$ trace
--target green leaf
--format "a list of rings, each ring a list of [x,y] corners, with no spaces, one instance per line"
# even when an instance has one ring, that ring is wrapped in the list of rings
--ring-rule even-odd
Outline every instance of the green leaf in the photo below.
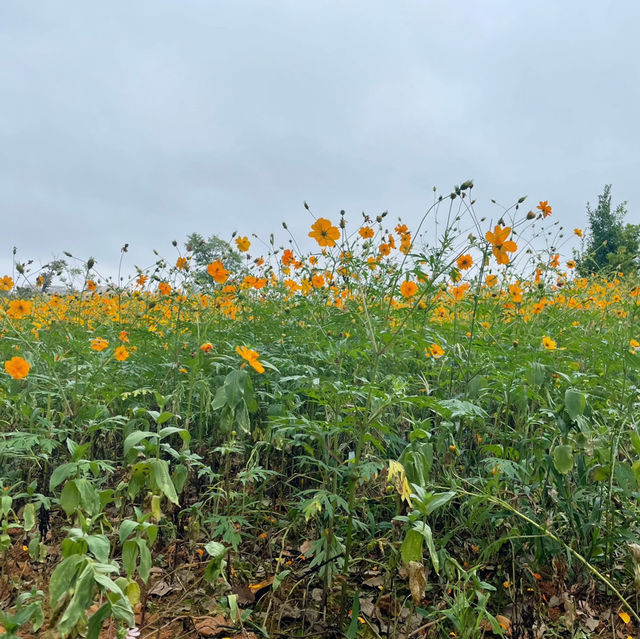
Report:
[[[555,448],[553,452],[553,462],[557,471],[562,474],[566,474],[573,468],[574,462],[573,450],[571,445],[560,445]]]
[[[564,399],[565,409],[572,420],[574,420],[583,414],[586,406],[586,398],[584,393],[572,388],[565,390],[565,397]]]
[[[272,590],[275,592],[279,587],[287,576],[291,573],[291,570],[285,569],[276,575],[273,582],[272,586]]]
[[[429,551],[431,560],[435,571],[439,574],[439,560],[433,539],[432,531],[429,525],[424,522],[417,522],[414,526],[413,530],[417,531],[425,540]]]
[[[360,614],[360,602],[359,597],[357,592],[354,596],[351,611],[352,618],[350,623],[346,631],[345,636],[349,639],[356,639],[358,632],[358,626],[359,622],[358,618]]]
[[[411,561],[421,562],[423,557],[422,548],[423,550],[423,536],[417,530],[411,529],[407,531],[407,533],[400,549],[402,561],[407,564]]]
[[[155,482],[158,487],[167,498],[171,502],[177,506],[179,503],[174,485],[169,474],[168,463],[164,460],[155,459],[150,461]]]
[[[68,633],[78,622],[93,602],[94,590],[95,582],[93,572],[90,565],[86,565],[73,586],[74,588],[73,594],[63,614],[58,623],[57,630],[62,634]]]
[[[69,516],[76,511],[80,504],[80,494],[76,486],[74,481],[68,481],[63,488],[60,499],[60,504],[67,516]]]
[[[218,559],[222,557],[226,553],[227,549],[224,545],[218,542],[214,541],[209,541],[204,547],[208,554],[214,559]]]
[[[87,635],[86,639],[99,639],[100,633],[104,624],[104,623],[111,613],[111,604],[108,602],[104,604],[93,614],[89,620],[87,630]]]
[[[143,440],[147,438],[157,438],[156,434],[149,431],[134,431],[125,438],[123,446],[124,450],[124,456],[126,457],[131,449],[138,444]]]
[[[183,490],[187,480],[188,476],[188,469],[184,464],[180,464],[175,467],[174,472],[172,478],[173,483],[176,489],[177,493],[181,493]]]
[[[69,463],[63,464],[55,468],[50,478],[49,485],[50,490],[53,492],[55,488],[78,471],[78,464],[74,462]]]
[[[177,416],[169,412],[165,411],[164,411],[157,417],[156,422],[157,423],[159,427],[160,426],[168,421],[172,418]]]
[[[122,560],[127,576],[132,576],[135,572],[138,555],[138,547],[136,539],[130,539],[123,544],[122,551]]]
[[[108,563],[110,552],[110,543],[106,536],[102,535],[87,535],[85,538],[90,551],[91,551],[97,560],[102,563]]]
[[[150,551],[144,539],[137,538],[136,540],[140,553],[140,558],[138,572],[145,585],[149,577],[152,564],[152,559]]]
[[[120,543],[123,543],[139,525],[137,521],[125,519],[120,524],[119,531],[119,535]]]
[[[35,525],[35,505],[31,502],[25,505],[23,512],[24,528],[25,532],[32,530]]]

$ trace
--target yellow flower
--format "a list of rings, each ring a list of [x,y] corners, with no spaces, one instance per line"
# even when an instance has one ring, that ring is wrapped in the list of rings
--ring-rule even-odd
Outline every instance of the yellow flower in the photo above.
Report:
[[[5,370],[12,378],[17,379],[25,378],[28,374],[30,369],[30,365],[23,357],[15,356],[4,363]]]
[[[473,260],[471,255],[467,254],[460,256],[457,260],[457,265],[460,270],[468,270],[473,264]]]
[[[207,273],[218,283],[224,283],[228,278],[228,272],[220,261],[214,261],[207,266]]]
[[[433,357],[434,359],[438,359],[444,355],[444,351],[439,345],[434,343],[427,349],[426,347],[424,350],[426,357]]]
[[[237,247],[240,252],[245,252],[249,250],[251,243],[248,238],[245,236],[243,237],[239,237],[235,240]]]
[[[168,295],[170,294],[172,290],[172,286],[169,284],[165,282],[160,282],[158,285],[158,289],[161,295]]]
[[[372,228],[368,226],[365,225],[360,228],[358,232],[363,239],[368,239],[373,237],[374,236],[374,232]]]
[[[511,233],[511,227],[503,227],[496,225],[493,232],[489,231],[485,234],[485,239],[492,244],[492,251],[496,259],[499,264],[508,264],[510,260],[508,253],[515,252],[517,249],[517,243],[507,239]]]
[[[124,345],[121,345],[116,348],[114,352],[115,359],[118,361],[125,361],[130,356],[129,352]]]
[[[236,351],[239,355],[249,363],[251,367],[259,373],[264,373],[264,368],[258,360],[259,354],[257,351],[249,349],[244,346],[237,346]]]
[[[9,301],[9,309],[6,315],[13,319],[21,319],[27,315],[31,314],[32,310],[32,302],[21,299],[16,300]]]
[[[620,611],[619,616],[625,624],[629,624],[631,619],[629,614],[626,612],[621,612]]]
[[[548,204],[548,201],[541,201],[537,207],[537,209],[541,211],[543,216],[545,218],[551,215],[552,211],[552,207]]]
[[[0,279],[0,291],[11,291],[14,285],[14,283],[13,279],[9,276],[5,276],[1,278]]]
[[[103,338],[99,337],[91,340],[90,347],[93,350],[97,351],[101,351],[107,348],[110,343]]]
[[[548,336],[544,336],[542,339],[542,345],[545,349],[550,350],[555,350],[556,348],[556,342]]]
[[[400,287],[400,291],[402,295],[405,299],[409,298],[415,295],[418,289],[418,287],[416,283],[412,281],[404,281]]]
[[[307,235],[316,240],[319,246],[324,247],[333,247],[340,236],[340,230],[331,223],[328,219],[323,218],[319,218],[312,226],[312,231]]]

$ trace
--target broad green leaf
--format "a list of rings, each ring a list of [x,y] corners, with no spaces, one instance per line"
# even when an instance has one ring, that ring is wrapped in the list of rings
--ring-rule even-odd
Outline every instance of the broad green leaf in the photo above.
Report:
[[[145,540],[138,538],[136,540],[140,553],[140,558],[138,572],[145,585],[149,577],[152,564],[152,559],[151,554]]]
[[[139,525],[137,521],[126,519],[120,523],[119,531],[119,535],[120,543],[123,543]]]
[[[136,539],[129,539],[123,544],[122,551],[122,560],[124,568],[128,576],[132,576],[135,572],[138,555],[138,545]]]
[[[188,476],[188,471],[187,467],[183,464],[178,464],[175,468],[173,473],[172,480],[178,494],[182,492],[186,483]]]
[[[143,440],[147,438],[157,438],[156,434],[149,431],[134,431],[125,438],[123,446],[124,450],[124,456],[127,457],[129,452],[132,448],[138,444]]]
[[[158,487],[167,498],[171,502],[177,506],[179,503],[174,485],[169,474],[168,463],[164,460],[155,459],[150,461],[155,482]]]
[[[573,468],[574,462],[573,450],[571,445],[559,445],[561,446],[556,446],[553,452],[553,462],[557,471],[562,474],[567,474]]]
[[[100,607],[90,618],[88,623],[86,639],[99,639],[100,633],[104,624],[104,623],[111,613],[111,604],[107,602]]]
[[[55,468],[50,478],[49,485],[50,490],[53,491],[63,482],[77,472],[78,468],[78,464],[74,462],[70,462],[61,465]]]
[[[407,530],[407,533],[400,549],[402,561],[407,564],[411,561],[421,562],[423,557],[423,536],[417,531],[413,529]]]
[[[565,390],[565,395],[564,402],[566,411],[572,420],[574,420],[583,414],[586,406],[586,398],[584,393],[572,388]]]
[[[87,535],[85,538],[87,542],[89,549],[100,563],[108,563],[110,552],[110,543],[106,536],[102,535]]]
[[[68,517],[77,510],[80,505],[80,494],[76,486],[74,481],[68,481],[63,488],[60,499],[60,504]]]
[[[73,585],[74,590],[71,598],[63,614],[58,623],[57,629],[61,634],[68,633],[78,622],[93,602],[95,581],[93,571],[87,564]]]
[[[435,571],[439,574],[439,568],[440,566],[438,557],[433,539],[432,531],[429,525],[423,522],[417,522],[414,526],[413,530],[417,531],[424,539],[427,545],[432,563]]]
[[[29,532],[36,524],[36,508],[34,502],[29,502],[24,508],[22,515],[24,522],[24,526],[25,532]]]

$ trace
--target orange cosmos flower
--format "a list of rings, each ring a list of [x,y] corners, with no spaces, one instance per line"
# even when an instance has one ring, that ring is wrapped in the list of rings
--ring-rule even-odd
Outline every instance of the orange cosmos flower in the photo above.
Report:
[[[336,227],[328,220],[324,218],[319,218],[312,226],[312,231],[307,235],[316,240],[319,246],[324,247],[333,247],[340,236],[340,230]]]
[[[224,283],[228,278],[229,273],[228,272],[220,261],[214,261],[207,266],[207,273],[218,283]]]
[[[5,276],[1,278],[0,279],[0,291],[11,291],[14,285],[14,283],[13,279],[9,276]]]
[[[444,351],[439,345],[434,343],[427,349],[426,347],[424,350],[426,357],[433,357],[434,359],[438,359],[444,355]]]
[[[251,243],[248,238],[245,236],[243,237],[239,237],[235,240],[237,247],[240,252],[245,252],[249,250]]]
[[[171,293],[172,289],[171,285],[167,283],[161,281],[158,285],[158,289],[161,294],[164,295],[168,295]]]
[[[179,257],[176,262],[176,268],[180,270],[187,270],[189,266],[188,259],[184,257]]]
[[[9,308],[6,315],[13,319],[21,319],[25,316],[31,314],[32,310],[32,302],[22,299],[10,301]]]
[[[468,270],[473,264],[473,260],[471,255],[467,254],[460,256],[457,260],[457,265],[460,270]]]
[[[110,343],[103,338],[99,337],[91,340],[90,345],[90,349],[97,351],[101,351],[107,348]]]
[[[580,238],[584,237],[583,236],[583,232],[582,229],[578,228],[574,228],[574,229],[573,233]]]
[[[324,279],[323,275],[319,274],[312,276],[312,284],[314,288],[320,288],[324,287],[325,283],[325,279]]]
[[[486,277],[486,284],[488,287],[492,287],[496,285],[497,285],[498,279],[496,275],[491,274]]]
[[[372,228],[368,226],[365,225],[360,228],[358,232],[363,239],[368,239],[373,237],[374,236],[374,232]]]
[[[400,291],[402,295],[405,299],[409,298],[415,295],[418,289],[418,287],[416,283],[412,281],[404,281],[400,287]]]
[[[552,207],[548,204],[548,201],[541,201],[537,207],[537,209],[541,211],[543,216],[545,218],[551,215],[552,211]]]
[[[557,268],[559,265],[559,254],[555,253],[552,257],[549,264],[553,268]]]
[[[511,227],[503,227],[496,225],[493,232],[487,231],[485,236],[486,240],[492,244],[492,250],[496,259],[499,264],[508,264],[510,260],[508,254],[517,251],[517,243],[507,239],[511,233]]]
[[[576,265],[576,264],[574,260],[569,260],[566,264],[569,269],[575,269]]]
[[[401,236],[407,234],[408,232],[408,228],[406,224],[398,224],[394,229],[397,234]]]
[[[126,330],[122,330],[119,334],[119,338],[121,342],[128,343],[129,341],[128,333]]]
[[[30,364],[22,357],[15,356],[4,363],[5,371],[14,379],[23,379],[28,375],[30,368]]]
[[[129,351],[128,351],[124,345],[121,345],[116,348],[114,352],[114,356],[117,361],[125,361],[130,355]]]
[[[86,285],[87,290],[91,292],[93,292],[96,290],[97,286],[96,282],[92,280],[87,280]]]
[[[209,342],[205,342],[207,343],[203,343],[200,347],[200,350],[205,353],[209,353],[213,348],[213,345]]]
[[[379,253],[383,256],[385,256],[389,255],[391,250],[391,246],[390,245],[386,243],[382,243],[378,248]]]
[[[141,287],[147,282],[148,278],[146,275],[140,274],[136,280],[137,285]]]
[[[284,266],[287,267],[295,261],[295,258],[293,253],[290,249],[286,249],[283,253],[281,260]]]
[[[248,349],[244,346],[237,346],[236,351],[241,357],[247,361],[254,370],[261,374],[264,373],[264,368],[260,362],[258,361],[259,353],[254,350]]]

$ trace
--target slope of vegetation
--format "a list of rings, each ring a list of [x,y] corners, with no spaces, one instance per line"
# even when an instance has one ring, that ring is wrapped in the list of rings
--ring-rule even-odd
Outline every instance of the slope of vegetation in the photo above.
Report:
[[[546,201],[526,213],[520,201],[491,220],[478,217],[470,200],[471,183],[465,183],[449,196],[437,199],[414,232],[382,215],[361,221],[315,219],[309,235],[319,245],[316,253],[303,255],[294,244],[253,257],[248,237],[234,239],[245,260],[235,273],[219,259],[200,271],[189,253],[159,262],[125,287],[101,286],[88,263],[83,289],[60,296],[37,292],[43,284],[19,265],[20,278],[3,277],[0,401],[0,620],[6,636],[91,637],[155,636],[322,637],[575,636],[614,627],[625,638],[638,627],[635,593],[640,581],[639,525],[640,437],[638,426],[640,336],[638,275],[574,277],[574,262],[559,259],[563,233]]]

